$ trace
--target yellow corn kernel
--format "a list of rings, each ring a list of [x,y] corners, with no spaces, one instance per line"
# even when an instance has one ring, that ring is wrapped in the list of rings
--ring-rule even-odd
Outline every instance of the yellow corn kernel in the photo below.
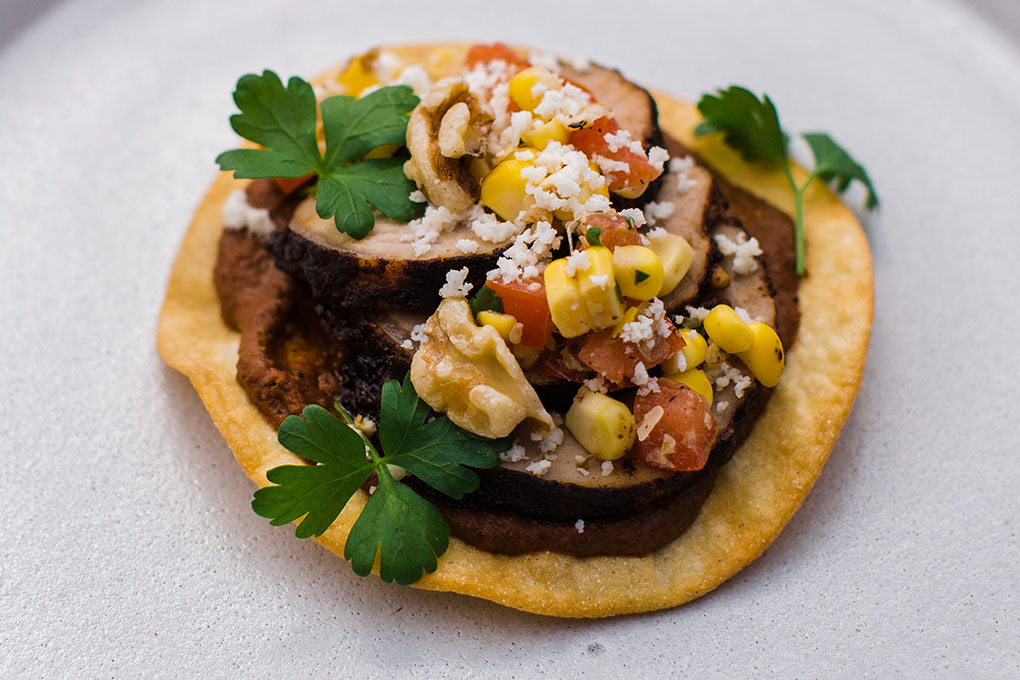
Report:
[[[521,134],[521,139],[526,146],[541,150],[545,148],[553,140],[562,144],[566,144],[569,136],[569,132],[566,126],[557,118],[543,124],[538,129],[530,130]]]
[[[609,192],[607,183],[603,180],[598,188],[593,188],[593,183],[586,180],[582,180],[580,186],[580,190],[576,196],[577,201],[582,204],[586,203],[593,195],[601,195],[609,199]],[[562,221],[574,220],[574,213],[569,209],[554,210],[553,214]],[[556,192],[555,184],[552,180],[547,178],[539,185],[542,189],[553,192]],[[594,164],[589,164],[589,169],[594,173],[599,174],[598,166]],[[594,183],[598,183],[597,179]]]
[[[565,425],[578,442],[588,451],[601,460],[614,460],[623,456],[632,446],[635,436],[635,420],[633,415],[625,404],[606,395],[582,388],[565,417]]]
[[[618,283],[624,296],[636,300],[647,301],[657,296],[663,285],[663,266],[657,254],[649,248],[637,245],[617,246],[613,252],[613,269]]]
[[[613,270],[613,254],[609,249],[602,246],[594,246],[582,251],[588,255],[589,266],[576,274],[577,285],[583,312],[590,326],[596,330],[613,326],[622,318],[624,310],[622,301],[617,293]]]
[[[532,111],[538,106],[547,90],[562,88],[560,77],[543,67],[532,66],[521,71],[512,77],[508,83],[508,90],[510,97],[521,110]],[[536,84],[543,87],[536,88]]]
[[[669,379],[689,387],[703,396],[707,401],[709,406],[712,406],[714,395],[712,384],[705,372],[699,369],[693,368],[680,373],[666,373],[666,377]]]
[[[687,273],[694,259],[694,251],[687,240],[681,236],[661,230],[653,230],[648,236],[649,248],[654,251],[659,258],[663,269],[663,278],[662,287],[657,295],[663,296],[669,293],[677,286]]]
[[[671,357],[663,364],[664,370],[670,373],[680,373],[693,369],[702,364],[705,360],[708,348],[707,342],[702,335],[695,330],[691,329],[680,332],[686,344],[678,356]]]
[[[347,94],[354,97],[358,97],[365,89],[380,83],[369,69],[366,68],[362,57],[354,57],[348,64],[345,70],[338,79],[339,83],[344,86]]]
[[[561,334],[566,338],[570,338],[579,336],[590,330],[590,326],[582,312],[579,292],[576,281],[566,273],[567,262],[563,257],[552,261],[545,270],[544,275],[545,290],[552,320]]]
[[[527,179],[522,175],[522,170],[533,165],[529,162],[510,158],[501,162],[484,177],[481,183],[481,201],[502,219],[508,221],[514,221],[524,206],[526,194]]]
[[[753,334],[751,329],[737,314],[729,305],[721,304],[714,307],[704,319],[703,326],[711,339],[723,350],[730,353],[739,353],[750,349]]]
[[[638,307],[628,307],[624,313],[620,321],[618,322],[611,335],[612,339],[618,337],[623,331],[626,324],[636,320],[638,313]]]
[[[511,334],[517,322],[513,316],[488,310],[485,310],[478,313],[476,318],[480,325],[487,325],[493,327],[505,341],[510,342]]]
[[[773,387],[777,384],[784,369],[785,357],[782,344],[776,332],[766,324],[758,322],[752,322],[749,326],[753,334],[751,344],[749,349],[737,355],[745,364],[759,382],[767,387]]]

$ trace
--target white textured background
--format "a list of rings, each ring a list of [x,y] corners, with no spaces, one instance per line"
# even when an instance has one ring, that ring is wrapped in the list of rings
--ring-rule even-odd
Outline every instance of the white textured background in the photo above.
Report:
[[[0,0],[0,456],[0,678],[466,677],[881,677],[1014,678],[1020,676],[1019,411],[1020,222],[1020,58],[1007,37],[1020,23],[1007,2],[984,0],[997,27],[965,7],[940,1],[559,3],[519,0],[496,8],[480,2],[151,2]],[[869,222],[876,263],[876,321],[869,363],[858,404],[816,488],[781,537],[761,559],[714,593],[677,610],[595,622],[548,620],[459,596],[418,592],[354,576],[345,562],[252,514],[248,505],[253,487],[236,465],[186,380],[160,363],[153,346],[156,320],[171,262],[193,209],[215,172],[212,158],[235,142],[227,123],[237,76],[266,67],[309,76],[350,53],[381,42],[443,39],[514,40],[595,58],[686,97],[735,81],[772,94],[790,131],[825,128],[868,165],[885,205]]]

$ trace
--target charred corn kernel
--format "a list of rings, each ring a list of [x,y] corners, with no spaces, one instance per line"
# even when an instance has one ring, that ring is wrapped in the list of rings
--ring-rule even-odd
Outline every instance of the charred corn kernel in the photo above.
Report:
[[[579,336],[592,329],[582,312],[580,297],[576,281],[566,273],[567,263],[565,259],[561,258],[552,261],[545,270],[544,275],[545,290],[552,320],[561,334],[566,338],[570,338]]]
[[[569,136],[569,132],[566,126],[558,119],[554,119],[541,125],[538,129],[530,130],[521,134],[521,140],[528,146],[539,150],[544,149],[552,140],[566,145]]]
[[[531,163],[510,158],[501,162],[484,177],[481,183],[481,200],[483,204],[494,212],[502,219],[508,221],[514,221],[523,208],[526,195],[527,180],[522,174],[522,170],[531,167]]]
[[[588,257],[588,266],[576,274],[577,285],[583,311],[591,327],[596,330],[613,326],[622,318],[624,310],[622,301],[617,293],[613,265],[613,254],[607,247],[595,246],[584,250]]]
[[[751,329],[737,314],[729,305],[721,304],[714,307],[704,319],[703,326],[711,339],[723,350],[730,353],[739,353],[750,349],[753,334]]]
[[[686,275],[694,259],[694,251],[687,240],[681,236],[661,230],[653,230],[647,237],[649,241],[649,248],[654,251],[659,258],[663,269],[663,278],[662,287],[658,295],[666,295],[672,291]]]
[[[638,307],[629,307],[624,313],[621,319],[617,324],[612,332],[611,337],[616,338],[622,333],[626,324],[636,320],[638,313]]]
[[[752,322],[749,326],[753,334],[751,344],[749,349],[737,355],[745,364],[759,382],[767,387],[773,387],[777,384],[784,369],[785,357],[782,344],[776,332],[766,324],[758,322]]]
[[[362,57],[355,57],[348,62],[348,66],[338,79],[340,84],[344,86],[347,94],[354,97],[358,97],[364,90],[372,86],[380,84],[371,71],[366,67]]]
[[[508,83],[508,91],[511,99],[521,110],[532,111],[538,106],[547,90],[560,89],[561,83],[559,76],[542,67],[532,66],[521,71],[512,77]]]
[[[635,436],[635,420],[633,415],[625,404],[604,394],[582,388],[565,417],[566,427],[580,444],[588,451],[601,460],[614,460],[623,456],[632,446]]]
[[[649,248],[637,245],[616,246],[612,257],[614,274],[624,296],[632,299],[644,301],[650,300],[658,295],[663,285],[663,268],[660,260],[656,253]]]
[[[712,384],[705,372],[699,369],[693,368],[681,373],[667,373],[666,377],[674,381],[687,386],[703,396],[707,401],[709,406],[712,406],[714,395]]]
[[[510,342],[511,334],[517,321],[512,315],[485,310],[478,313],[476,317],[479,325],[485,325],[492,326],[500,335],[505,341]]]
[[[670,373],[681,373],[695,368],[705,361],[708,347],[707,342],[702,335],[695,330],[691,329],[680,332],[686,344],[677,356],[672,357],[663,364],[664,370]]]
[[[584,204],[594,195],[601,195],[609,199],[609,190],[604,178],[599,174],[599,170],[597,166],[593,164],[589,164],[589,169],[598,176],[593,182],[583,178],[580,184],[580,190],[575,197],[579,203]],[[562,221],[568,221],[574,219],[574,215],[572,209],[560,209],[554,211],[553,214]],[[551,177],[541,182],[540,188],[547,191],[557,193],[555,180]]]

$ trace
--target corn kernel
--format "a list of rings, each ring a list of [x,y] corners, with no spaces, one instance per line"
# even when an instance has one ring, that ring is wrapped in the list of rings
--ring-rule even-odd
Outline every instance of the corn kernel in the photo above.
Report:
[[[633,415],[625,404],[606,395],[582,388],[565,417],[565,425],[578,442],[588,451],[601,460],[614,460],[623,456],[632,446],[635,436],[635,420]]]
[[[663,281],[663,268],[659,257],[649,248],[637,245],[617,246],[613,252],[613,268],[618,283],[624,296],[632,299],[646,301],[657,296],[662,287]]]
[[[622,317],[624,311],[622,301],[617,294],[613,266],[613,254],[609,249],[601,246],[588,247],[584,252],[588,255],[589,264],[587,268],[577,273],[576,278],[583,312],[590,326],[597,330],[615,325]]]
[[[477,314],[477,320],[480,325],[493,327],[505,341],[510,342],[512,332],[517,321],[513,316],[488,310],[483,310]]]
[[[749,325],[753,335],[749,349],[737,355],[745,364],[759,382],[767,387],[773,387],[778,383],[785,364],[785,357],[782,344],[776,332],[766,324],[758,322],[753,322]]]
[[[568,142],[569,132],[566,126],[557,118],[543,124],[538,129],[530,130],[521,134],[521,140],[529,147],[541,150],[547,146],[549,142],[554,141],[564,144]]]
[[[714,394],[712,384],[705,372],[699,369],[693,368],[681,373],[667,373],[666,377],[671,380],[689,387],[704,397],[707,401],[709,406],[713,404]]]
[[[705,361],[708,347],[707,342],[703,336],[694,329],[681,331],[681,336],[685,341],[685,345],[678,356],[671,357],[663,365],[665,371],[672,373],[679,373],[696,368]]]
[[[721,304],[714,307],[704,319],[703,326],[712,340],[723,350],[730,353],[739,353],[750,349],[753,335],[751,328],[744,322],[730,306]]]
[[[637,318],[638,312],[638,307],[628,307],[622,317],[615,327],[611,335],[612,339],[618,337],[623,332],[625,324],[632,322]]]
[[[664,231],[654,231],[648,235],[649,246],[659,257],[663,270],[663,283],[658,295],[667,295],[677,286],[687,273],[694,259],[694,251],[687,240],[681,236]]]
[[[561,81],[557,75],[542,67],[532,66],[521,71],[513,76],[508,83],[508,92],[512,100],[521,110],[532,111],[538,106],[547,90],[560,89]],[[536,84],[543,87],[536,88]]]
[[[364,90],[372,86],[380,84],[371,71],[365,67],[364,61],[362,57],[354,57],[348,64],[345,70],[338,79],[339,83],[344,86],[347,94],[354,97],[358,97]]]
[[[508,221],[514,221],[524,206],[526,194],[527,179],[520,172],[533,164],[510,158],[501,162],[486,175],[481,183],[481,200],[483,204],[494,212],[502,219]]]
[[[545,270],[544,275],[545,290],[552,320],[561,334],[566,338],[570,338],[579,336],[592,329],[581,310],[581,302],[576,281],[566,273],[567,259],[561,258],[552,261]]]

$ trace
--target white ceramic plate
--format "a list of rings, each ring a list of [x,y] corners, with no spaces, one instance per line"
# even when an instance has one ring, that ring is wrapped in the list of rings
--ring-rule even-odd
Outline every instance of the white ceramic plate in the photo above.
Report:
[[[972,14],[945,2],[741,2],[648,4],[516,2],[496,7],[466,0],[442,3],[117,2],[81,0],[23,13],[15,4],[0,36],[10,36],[0,52],[0,192],[3,335],[0,497],[6,510],[0,538],[0,677],[217,677],[346,674],[368,677],[611,677],[648,677],[1015,676],[1020,665],[1018,456],[1020,233],[1015,206],[1020,180],[1020,62],[1015,51]],[[648,83],[687,97],[734,82],[771,93],[789,131],[826,129],[866,163],[883,199],[882,213],[868,220],[875,256],[878,298],[871,356],[857,407],[817,486],[783,535],[763,557],[715,593],[677,610],[591,623],[547,620],[458,596],[420,592],[355,577],[343,561],[252,514],[248,507],[252,486],[232,459],[186,380],[163,366],[154,352],[155,322],[169,267],[193,208],[214,174],[213,156],[232,145],[230,92],[239,74],[266,67],[307,76],[353,52],[381,42],[455,39],[515,40],[594,58]]]

